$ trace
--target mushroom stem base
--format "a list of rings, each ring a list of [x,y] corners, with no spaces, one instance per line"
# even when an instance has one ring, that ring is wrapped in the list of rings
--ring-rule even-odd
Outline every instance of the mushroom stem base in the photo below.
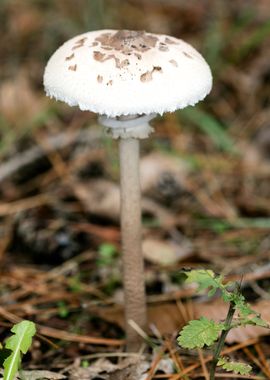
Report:
[[[146,325],[146,299],[144,281],[144,267],[141,243],[141,195],[139,173],[139,140],[131,138],[122,139],[121,137],[119,144],[120,161],[121,183],[121,230],[122,236],[123,270],[124,293],[127,346],[127,351],[134,351],[138,349],[141,343],[141,338],[135,330],[128,324],[129,320],[133,320],[140,328],[145,329]]]

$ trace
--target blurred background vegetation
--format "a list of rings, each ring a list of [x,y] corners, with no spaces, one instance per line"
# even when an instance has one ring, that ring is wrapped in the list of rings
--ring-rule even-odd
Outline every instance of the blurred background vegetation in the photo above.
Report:
[[[59,106],[45,100],[42,88],[42,77],[45,64],[52,53],[66,40],[77,34],[90,30],[105,28],[125,29],[141,29],[156,33],[170,34],[188,41],[202,53],[212,68],[214,76],[214,89],[204,104],[195,110],[184,112],[182,121],[200,128],[201,132],[207,135],[217,148],[232,152],[235,139],[241,143],[243,133],[252,139],[256,131],[267,124],[267,110],[269,106],[269,57],[270,13],[268,0],[238,0],[234,1],[216,0],[192,1],[174,0],[77,0],[46,0],[2,0],[0,6],[1,39],[0,50],[1,90],[0,94],[1,118],[1,153],[8,151],[10,142],[19,135],[23,135],[36,126],[44,124],[44,119],[50,118]]]
[[[1,77],[0,98],[0,158],[4,163],[0,171],[2,204],[44,192],[37,185],[25,186],[29,181],[51,168],[52,163],[45,159],[32,167],[31,162],[19,169],[20,165],[13,168],[14,157],[20,160],[20,153],[41,143],[44,136],[51,136],[62,131],[69,131],[96,125],[96,115],[86,112],[82,113],[61,103],[49,100],[44,96],[42,80],[45,65],[52,53],[66,40],[85,31],[106,28],[144,29],[150,32],[170,34],[184,39],[196,47],[204,56],[212,68],[214,79],[214,87],[207,99],[196,107],[159,117],[155,121],[156,134],[143,145],[143,154],[156,151],[182,158],[192,167],[191,181],[185,190],[193,195],[200,203],[199,209],[190,209],[190,201],[185,205],[187,197],[182,197],[180,203],[184,212],[189,212],[190,220],[203,218],[203,226],[219,231],[239,226],[269,229],[270,204],[267,200],[269,192],[270,127],[269,123],[270,85],[270,9],[268,0],[237,0],[233,1],[217,0],[150,0],[56,0],[1,0],[0,7],[1,40],[0,45],[0,73]],[[105,138],[100,149],[106,152],[106,176],[112,179],[117,177],[116,145]],[[20,191],[17,184],[24,184]]]

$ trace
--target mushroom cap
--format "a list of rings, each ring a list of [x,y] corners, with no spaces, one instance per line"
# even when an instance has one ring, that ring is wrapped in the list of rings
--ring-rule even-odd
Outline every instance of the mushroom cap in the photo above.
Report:
[[[143,31],[113,30],[100,30],[85,33],[68,40],[51,57],[46,67],[44,75],[44,84],[47,95],[63,101],[72,106],[78,106],[82,110],[91,111],[111,117],[129,115],[171,112],[189,105],[193,105],[204,98],[210,91],[212,86],[212,77],[210,69],[203,57],[190,45],[182,40],[170,36],[147,33]]]

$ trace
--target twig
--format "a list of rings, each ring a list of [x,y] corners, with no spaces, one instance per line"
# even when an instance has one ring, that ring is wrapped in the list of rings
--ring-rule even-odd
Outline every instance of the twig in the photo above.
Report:
[[[152,363],[151,367],[145,380],[151,380],[153,377],[157,367],[160,361],[161,360],[164,353],[164,348],[161,348],[156,357]]]
[[[253,361],[257,366],[257,367],[261,369],[262,372],[268,377],[269,377],[269,373],[268,372],[260,362],[253,354],[248,348],[244,348],[243,350],[249,359]]]
[[[169,352],[171,357],[173,360],[174,361],[177,372],[179,373],[184,370],[184,367],[182,361],[179,354],[179,356],[177,356],[172,347],[171,341],[167,339],[166,342],[166,346]],[[188,378],[187,376],[183,376],[184,380],[188,380]]]
[[[234,304],[230,302],[230,305],[226,318],[224,326],[224,330],[222,332],[215,350],[214,353],[212,362],[210,370],[210,380],[214,380],[215,378],[215,372],[220,355],[225,343],[225,340],[229,332],[229,328],[230,328],[233,317],[233,316],[235,312]]]
[[[207,368],[205,364],[205,362],[202,351],[201,349],[196,350],[198,351],[200,361],[203,373],[205,380],[209,380],[209,374],[207,370]]]
[[[259,356],[260,360],[265,367],[265,371],[269,374],[267,375],[270,379],[270,369],[268,361],[267,361],[259,343],[256,343],[254,346]]]
[[[24,210],[34,208],[48,203],[50,199],[48,195],[44,194],[40,194],[35,196],[26,198],[21,200],[8,203],[1,203],[0,206],[0,216],[11,215],[19,212]]]
[[[45,326],[37,324],[37,328],[39,333],[46,336],[53,338],[69,341],[75,342],[86,343],[97,345],[116,346],[121,346],[125,344],[124,340],[116,339],[110,339],[88,336],[75,334]],[[21,321],[21,318],[19,318],[15,315],[7,311],[0,307],[0,314],[6,319],[13,323],[17,323]]]
[[[20,170],[24,167],[32,163],[45,156],[47,152],[46,152],[39,146],[34,146],[26,151],[19,153],[14,157],[8,161],[0,165],[0,182],[4,180]],[[68,134],[65,132],[49,138],[45,140],[45,144],[49,147],[49,151],[52,152],[56,150],[62,149],[70,145],[75,142],[80,142],[84,143],[87,141],[91,142],[91,144],[95,145],[97,140],[101,138],[102,132],[96,129],[92,129],[90,130],[86,130],[79,133],[77,132]]]
[[[254,339],[250,339],[242,343],[239,343],[235,345],[232,347],[227,348],[222,351],[222,355],[228,354],[236,351],[243,348],[254,344],[257,343],[257,338],[252,338]],[[182,379],[183,375],[187,374],[200,367],[200,363],[195,363],[197,364],[193,364],[188,367],[182,372],[180,374],[176,374],[173,380],[178,380]],[[212,358],[212,356],[208,356],[204,361],[206,363],[211,362]]]
[[[130,319],[129,321],[128,319],[128,324],[135,330],[137,334],[143,338],[153,349],[157,347],[156,346],[154,342],[152,340],[138,324],[134,321]]]

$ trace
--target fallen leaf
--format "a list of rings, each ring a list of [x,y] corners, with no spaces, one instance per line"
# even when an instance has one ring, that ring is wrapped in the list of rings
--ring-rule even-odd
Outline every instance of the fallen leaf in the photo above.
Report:
[[[118,364],[114,364],[105,358],[99,359],[86,368],[81,368],[78,364],[72,367],[69,372],[69,380],[89,380],[98,378],[104,380],[124,380],[140,379],[143,374],[148,370],[149,364],[141,358],[137,357],[131,357],[120,361]]]
[[[179,158],[170,156],[159,152],[154,152],[142,158],[140,165],[140,177],[142,192],[149,196],[160,200],[174,198],[180,194],[185,187],[185,183],[188,170],[188,166],[186,162]]]
[[[63,375],[55,372],[43,370],[34,370],[30,371],[22,371],[23,378],[26,380],[57,380],[66,379],[66,376]]]
[[[183,318],[180,313],[176,305],[172,303],[162,303],[164,304],[154,305],[148,306],[147,310],[149,325],[153,324],[162,335],[170,334],[176,331],[179,331],[181,327],[183,327],[185,323]],[[111,323],[114,323],[121,327],[124,331],[125,326],[123,306],[118,306],[116,307],[100,308],[94,311],[99,317]]]
[[[84,205],[87,210],[92,213],[103,217],[107,217],[113,220],[119,220],[120,204],[120,191],[118,186],[112,182],[106,180],[100,179],[99,180],[95,179],[95,180],[82,183],[78,182],[74,186],[74,190],[77,196]]]
[[[81,183],[77,181],[73,188],[76,195],[84,205],[88,212],[104,217],[108,218],[115,221],[119,221],[120,215],[120,189],[118,185],[110,181],[101,179],[95,179],[95,180]],[[175,218],[168,210],[149,198],[143,196],[142,201],[142,211],[152,215],[159,220],[159,224],[165,229],[170,228],[175,224]]]
[[[31,121],[35,115],[36,115],[41,111],[44,106],[45,101],[43,97],[39,96],[34,92],[27,74],[25,70],[21,70],[16,73],[16,76],[11,79],[4,81],[1,86],[0,93],[0,106],[2,115],[11,123],[21,126],[22,122]]]
[[[233,329],[230,331],[226,339],[226,343],[239,343],[252,338],[256,338],[262,336],[270,335],[270,330],[265,328],[250,325],[249,326]],[[203,316],[210,318],[216,321],[223,320],[225,319],[227,314],[228,306],[218,300],[214,302],[203,304],[195,304],[194,306],[195,314],[196,318]],[[262,315],[260,316],[270,324],[270,301],[263,300],[251,305],[251,308]]]
[[[185,259],[191,255],[192,251],[192,244],[187,238],[183,237],[182,241],[179,245],[172,241],[166,241],[149,238],[144,239],[142,244],[142,248],[145,259],[153,263],[166,266],[167,265],[172,265],[176,263],[181,260]]]
[[[165,358],[160,360],[158,365],[157,370],[161,371],[165,374],[173,374],[175,371],[175,365],[174,361],[170,358]]]
[[[149,325],[154,324],[155,326],[162,335],[172,334],[179,331],[191,319],[198,319],[203,316],[217,321],[221,321],[225,319],[228,308],[228,306],[219,300],[218,300],[207,303],[193,303],[192,308],[193,316],[189,320],[185,320],[178,307],[175,303],[164,303],[148,306],[147,310]],[[270,335],[270,330],[265,328],[253,326],[248,326],[246,327],[238,328],[231,330],[226,339],[226,343],[240,343],[252,338]],[[120,305],[119,307],[98,309],[97,314],[102,318],[112,323],[115,323],[124,329],[124,318],[123,309]],[[270,324],[270,301],[263,300],[251,305],[251,308],[260,313],[262,318]],[[188,316],[190,314],[186,305],[187,304],[183,304]]]

